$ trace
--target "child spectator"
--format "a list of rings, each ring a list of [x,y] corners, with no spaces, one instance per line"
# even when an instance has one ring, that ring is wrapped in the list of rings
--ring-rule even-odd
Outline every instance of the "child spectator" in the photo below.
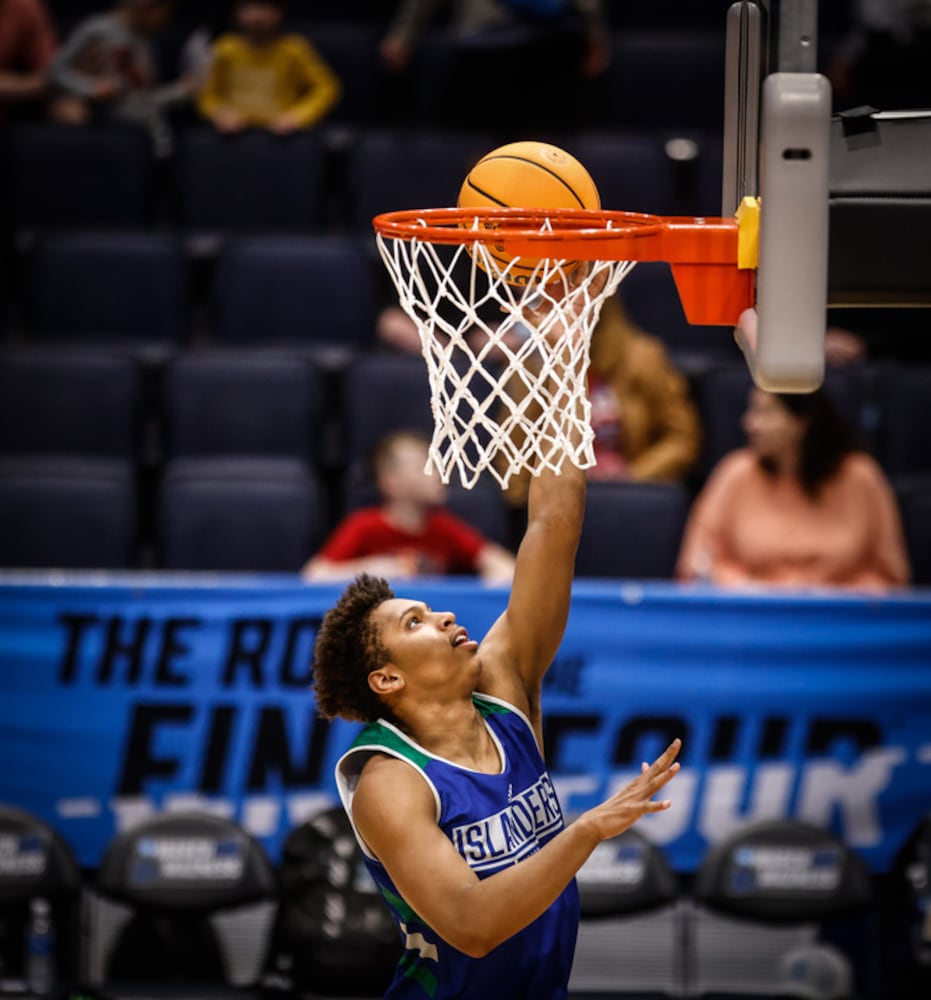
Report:
[[[341,87],[337,77],[309,41],[299,35],[283,33],[286,4],[283,0],[238,0],[234,7],[235,32],[223,35],[215,42],[207,80],[198,99],[198,110],[222,133],[235,133],[249,127],[266,128],[278,134],[287,134],[312,127],[325,116],[339,98]]]
[[[372,464],[381,500],[380,506],[364,508],[348,515],[336,528],[317,555],[307,561],[302,574],[311,581],[350,579],[360,573],[378,574],[397,580],[420,574],[434,575],[458,573],[475,573],[488,582],[510,582],[514,566],[514,556],[443,508],[448,492],[436,473],[425,474],[429,443],[422,435],[405,430],[385,436],[376,449]]]
[[[52,81],[62,96],[57,103],[57,120],[80,125],[97,116],[108,116],[144,125],[151,130],[157,155],[167,155],[171,150],[171,137],[165,114],[170,105],[190,99],[193,85],[184,79],[163,85],[159,83],[153,41],[171,17],[173,6],[172,0],[120,0],[112,11],[87,18],[78,25],[58,54],[51,71]]]
[[[811,394],[770,394],[753,387],[743,422],[749,445],[722,458],[695,502],[686,528],[676,574],[683,580],[705,579],[724,586],[842,587],[878,591],[907,584],[910,570],[895,496],[875,460],[852,447],[848,431],[823,388]]]

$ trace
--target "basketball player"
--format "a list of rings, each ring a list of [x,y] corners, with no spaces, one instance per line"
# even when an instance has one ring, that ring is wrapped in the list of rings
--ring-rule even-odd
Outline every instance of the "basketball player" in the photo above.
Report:
[[[652,798],[677,772],[678,739],[625,788],[566,827],[543,757],[541,706],[542,677],[557,652],[567,619],[574,562],[585,502],[586,474],[565,460],[559,474],[546,469],[532,479],[528,500],[528,524],[518,554],[507,608],[479,644],[450,611],[432,609],[419,600],[395,597],[385,580],[360,575],[325,618],[316,642],[314,676],[320,713],[370,723],[337,765],[337,781],[370,870],[398,923],[405,948],[386,998],[553,1000],[566,997],[579,914],[574,875],[599,843],[626,830],[642,815],[666,809],[670,803]]]

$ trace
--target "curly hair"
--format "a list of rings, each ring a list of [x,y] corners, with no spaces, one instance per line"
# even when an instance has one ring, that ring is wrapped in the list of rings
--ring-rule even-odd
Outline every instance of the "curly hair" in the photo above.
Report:
[[[318,711],[325,718],[341,717],[353,721],[372,721],[389,713],[385,704],[368,686],[368,674],[388,661],[388,651],[380,640],[377,627],[371,618],[371,612],[383,602],[395,596],[386,580],[360,573],[325,616],[316,638],[314,650],[313,681]]]

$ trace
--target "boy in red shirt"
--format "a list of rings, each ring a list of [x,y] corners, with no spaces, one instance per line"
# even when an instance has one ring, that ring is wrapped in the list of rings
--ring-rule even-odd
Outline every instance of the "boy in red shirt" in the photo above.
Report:
[[[338,525],[318,554],[309,560],[302,571],[306,579],[315,581],[350,579],[362,572],[393,578],[408,578],[416,575],[475,574],[490,582],[509,582],[513,574],[514,556],[443,508],[448,491],[435,472],[424,474],[428,451],[428,440],[415,432],[401,431],[385,437],[376,449],[373,465],[382,503],[350,514]]]

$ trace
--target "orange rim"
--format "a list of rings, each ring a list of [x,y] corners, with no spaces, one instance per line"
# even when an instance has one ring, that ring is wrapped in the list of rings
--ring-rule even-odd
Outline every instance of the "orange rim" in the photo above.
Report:
[[[374,230],[384,238],[450,245],[493,243],[513,256],[570,260],[641,261],[667,261],[670,265],[688,322],[695,324],[732,325],[754,301],[754,269],[738,269],[738,224],[735,218],[667,217],[631,212],[571,209],[541,210],[513,208],[436,208],[432,209],[392,211],[373,218]]]

